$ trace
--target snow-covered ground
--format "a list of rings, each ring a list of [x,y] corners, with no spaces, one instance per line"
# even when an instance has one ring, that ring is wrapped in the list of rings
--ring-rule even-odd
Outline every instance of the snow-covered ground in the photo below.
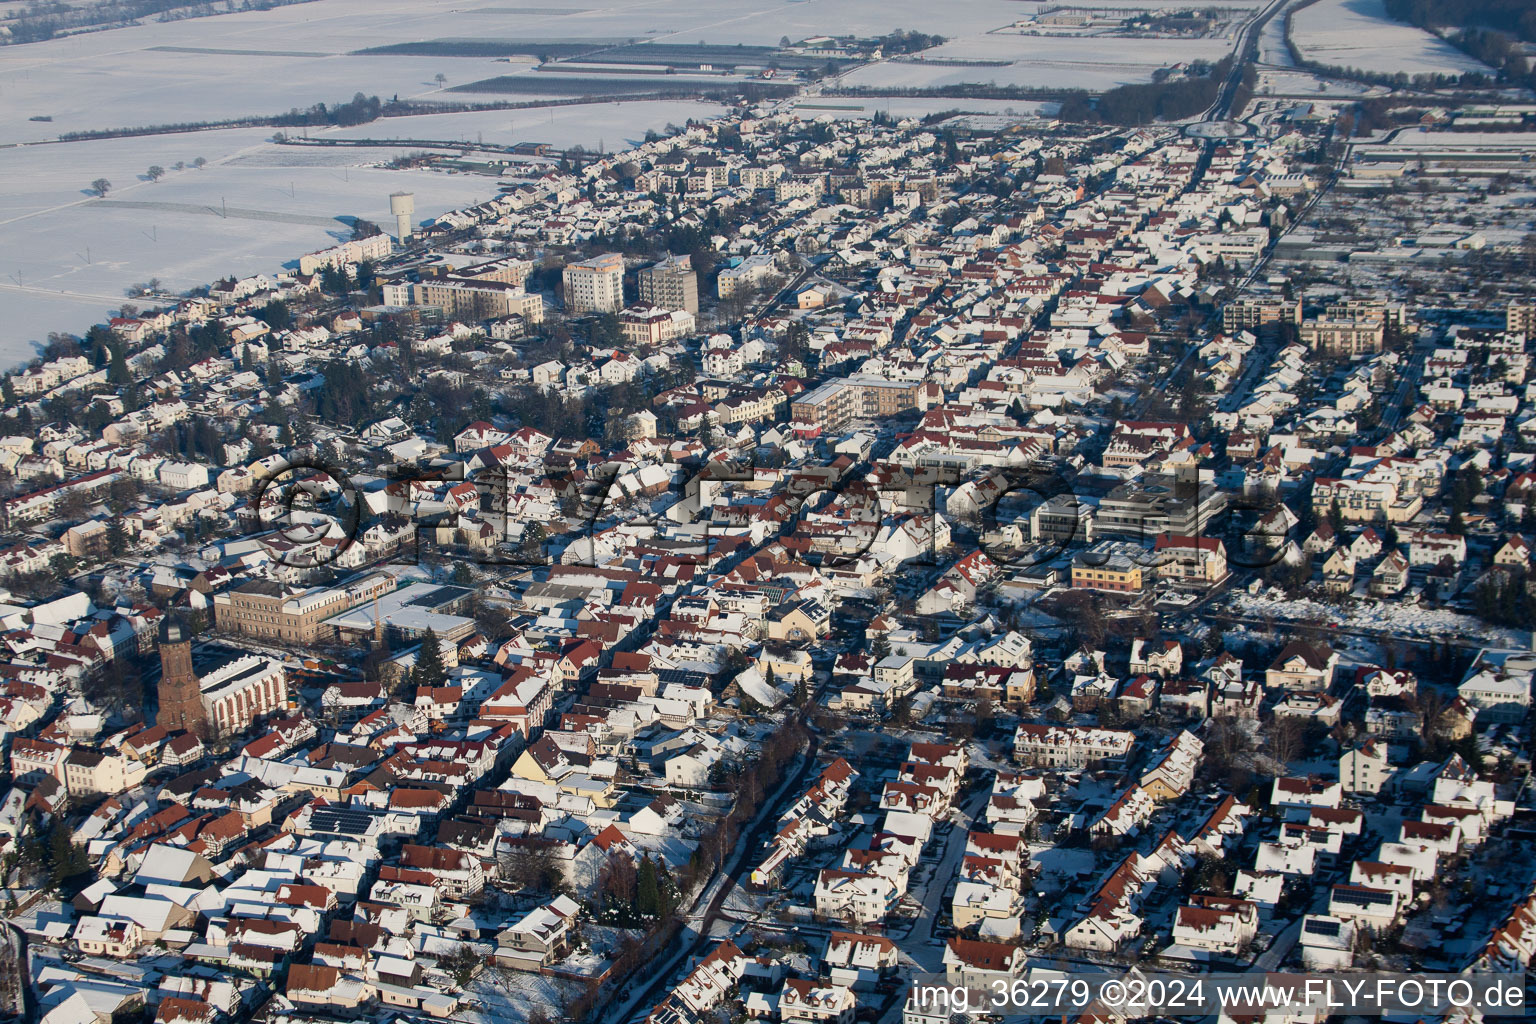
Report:
[[[1421,128],[1398,133],[1386,144],[1404,150],[1424,149],[1437,151],[1467,149],[1474,150],[1484,148],[1536,150],[1536,134],[1504,132],[1452,132]],[[1498,206],[1503,197],[1488,197]]]
[[[1156,70],[1182,62],[1201,60],[1216,61],[1231,50],[1231,39],[1153,39],[1114,37],[1031,36],[1012,33],[994,33],[953,39],[923,55],[931,58],[1002,60],[1011,62],[1005,66],[928,64],[886,61],[853,71],[842,78],[843,85],[871,87],[932,87],[969,83],[988,83],[1028,87],[1063,87],[1102,90],[1124,84],[1149,81]]]
[[[939,6],[922,0],[722,0],[702,6],[692,0],[626,0],[602,5],[552,4],[538,8],[460,4],[446,0],[316,0],[310,3],[167,23],[159,22],[0,49],[0,142],[41,139],[83,129],[240,117],[350,99],[354,92],[409,98],[441,97],[436,74],[446,75],[448,87],[526,69],[525,58],[512,63],[481,57],[354,56],[364,48],[441,39],[516,42],[558,41],[707,43],[765,45],[826,33],[882,34],[898,27],[951,36],[976,35],[1012,22],[1026,6],[1007,0],[977,0]],[[54,116],[52,123],[28,121],[39,114]]]
[[[1492,73],[1489,68],[1427,32],[1388,17],[1382,0],[1322,0],[1296,12],[1293,22],[1293,38],[1305,57],[1330,66],[1351,67],[1374,72],[1415,74],[1426,73],[1458,74],[1466,72]]]
[[[350,100],[356,94],[464,101],[459,95],[442,93],[433,77],[445,73],[448,87],[478,78],[505,73],[506,65],[488,59],[451,61],[434,58],[390,56],[352,56],[316,51],[314,56],[170,52],[154,48],[158,43],[118,52],[85,52],[87,47],[139,29],[128,29],[0,50],[0,139],[9,142],[55,138],[70,132],[225,120],[275,115],[321,102],[332,105]],[[224,18],[209,18],[177,24],[213,26]],[[34,53],[33,47],[48,47],[64,53],[45,57]],[[51,116],[52,122],[30,122],[32,116]],[[176,25],[155,25],[155,29],[170,30]]]
[[[460,140],[491,145],[510,145],[527,141],[546,143],[563,148],[579,145],[593,151],[613,152],[642,144],[646,130],[719,116],[726,110],[720,103],[689,100],[667,100],[558,105],[510,110],[464,112],[389,118],[358,126],[328,130],[320,136],[383,140],[400,139]]]
[[[1310,100],[1321,101],[1334,97],[1357,97],[1375,93],[1384,95],[1388,92],[1386,88],[1343,79],[1324,78],[1299,70],[1266,70],[1258,73],[1257,92],[1261,98],[1268,95],[1297,96]]]
[[[536,1009],[548,1019],[560,1019],[562,1006],[576,994],[577,985],[539,974],[490,967],[480,974],[471,984],[465,993],[456,1019],[473,1024],[514,1024],[527,1021]]]
[[[837,119],[854,118],[871,118],[877,111],[899,118],[919,118],[930,114],[958,110],[968,113],[1007,116],[1052,116],[1059,108],[1061,103],[1053,101],[1034,102],[1011,100],[987,100],[938,97],[811,97],[793,107],[798,117],[811,120],[826,116]]]
[[[1340,607],[1306,599],[1292,599],[1273,589],[1267,589],[1256,596],[1235,591],[1228,602],[1234,611],[1253,616],[1272,616],[1279,625],[1288,622],[1337,623],[1348,629],[1387,630],[1398,636],[1416,638],[1477,638],[1499,646],[1528,647],[1530,634],[1488,625],[1473,617],[1448,610],[1367,599],[1348,601]]]
[[[496,182],[483,176],[422,171],[391,171],[363,165],[387,159],[397,151],[373,149],[317,150],[272,145],[260,129],[0,148],[0,288],[6,315],[0,322],[0,366],[27,361],[50,331],[80,333],[128,300],[128,288],[157,276],[171,290],[186,289],[226,275],[276,271],[303,254],[350,235],[349,218],[360,217],[387,225],[389,193],[403,189],[415,192],[418,218],[424,219],[493,195]],[[89,183],[102,176],[114,185],[104,202],[89,192]],[[190,162],[201,155],[211,162],[202,169],[172,170],[176,161]],[[152,163],[168,169],[164,179],[152,183],[142,175]]]

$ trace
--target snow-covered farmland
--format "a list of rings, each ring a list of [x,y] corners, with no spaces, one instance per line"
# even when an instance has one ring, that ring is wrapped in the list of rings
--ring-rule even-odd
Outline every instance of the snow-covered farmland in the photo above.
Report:
[[[953,40],[923,54],[934,59],[1008,61],[1006,65],[964,65],[887,61],[852,71],[841,79],[844,85],[871,87],[935,87],[968,83],[991,83],[1003,86],[1081,88],[1100,91],[1124,84],[1149,81],[1156,70],[1192,60],[1220,60],[1233,46],[1229,39],[1149,39],[1118,37],[1073,37],[996,33]]]
[[[0,278],[6,315],[0,322],[0,365],[11,366],[35,355],[33,344],[52,331],[80,332],[128,300],[127,289],[156,276],[172,290],[185,289],[225,275],[275,271],[302,254],[348,236],[352,216],[389,224],[388,194],[403,188],[414,192],[421,219],[483,199],[494,191],[494,181],[482,176],[419,171],[391,171],[362,165],[393,156],[394,150],[356,149],[321,151],[272,145],[261,130],[244,130],[21,147],[0,150]],[[101,176],[114,184],[104,202],[88,192],[88,183]],[[212,161],[203,169],[172,170],[173,165],[204,154]],[[168,175],[157,183],[142,177],[151,163],[165,167]]]
[[[217,121],[275,115],[321,102],[331,105],[351,99],[356,94],[428,99],[443,95],[433,77],[440,72],[450,77],[447,86],[501,73],[506,66],[491,60],[451,61],[423,57],[349,56],[316,52],[311,56],[171,52],[149,48],[57,58],[37,56],[32,47],[73,47],[110,39],[119,33],[105,32],[60,42],[0,49],[0,138],[7,142],[46,139],[78,131]],[[213,17],[183,24],[217,23],[223,19]],[[51,116],[52,122],[29,121],[34,116]]]
[[[1382,0],[1320,0],[1294,14],[1292,37],[1305,58],[1328,66],[1350,67],[1372,72],[1414,75],[1424,73],[1457,74],[1465,72],[1491,73],[1489,68],[1427,32],[1388,17]]]
[[[460,141],[501,146],[528,141],[541,142],[564,148],[580,145],[589,150],[613,152],[642,144],[646,130],[719,116],[726,110],[718,103],[688,100],[656,101],[559,105],[509,110],[463,112],[388,118],[349,128],[329,130],[323,136],[355,139]]]
[[[1028,117],[1046,117],[1054,115],[1061,105],[1056,101],[1038,101],[958,99],[945,97],[828,97],[809,99],[794,105],[792,109],[798,117],[809,121],[829,116],[834,119],[871,118],[877,111],[898,118],[919,118],[932,114],[956,110],[985,115]]]

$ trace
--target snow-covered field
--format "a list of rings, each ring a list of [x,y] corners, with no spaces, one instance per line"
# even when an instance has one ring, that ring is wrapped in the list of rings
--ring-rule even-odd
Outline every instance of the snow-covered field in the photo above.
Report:
[[[506,145],[529,141],[547,143],[564,148],[580,145],[592,151],[614,152],[642,144],[647,129],[660,129],[669,123],[680,125],[691,119],[701,120],[719,116],[726,110],[721,104],[690,100],[661,100],[550,106],[496,111],[481,111],[388,118],[355,127],[334,129],[323,134],[328,137],[386,140],[424,139]]]
[[[842,78],[842,85],[870,87],[939,86],[969,83],[988,83],[1029,87],[1064,87],[1103,90],[1124,84],[1149,81],[1156,70],[1192,60],[1217,61],[1231,50],[1231,39],[1147,39],[1112,37],[1033,36],[1008,33],[998,33],[954,39],[924,54],[927,58],[1007,60],[1006,66],[926,64],[886,61],[850,72]]]
[[[1426,639],[1432,638],[1475,637],[1496,645],[1526,647],[1529,643],[1529,634],[1488,625],[1475,618],[1449,610],[1373,600],[1352,600],[1341,607],[1305,599],[1291,599],[1270,588],[1255,596],[1239,592],[1232,595],[1229,603],[1235,611],[1254,616],[1272,616],[1278,625],[1288,622],[1338,623],[1349,629],[1387,630],[1398,636]]]
[[[1388,90],[1382,86],[1372,86],[1353,81],[1333,78],[1324,78],[1299,70],[1266,70],[1258,73],[1257,91],[1260,96],[1271,95],[1294,96],[1320,101],[1335,97],[1356,97],[1374,94],[1386,94]]]
[[[358,217],[389,224],[388,194],[403,189],[415,192],[418,217],[424,219],[492,195],[495,181],[482,176],[419,171],[390,171],[360,165],[386,159],[397,151],[372,149],[314,150],[271,145],[262,130],[251,129],[0,149],[0,285],[6,315],[0,322],[0,366],[27,361],[50,331],[80,333],[127,301],[127,288],[158,276],[167,288],[179,291],[225,275],[275,271],[305,252],[321,248],[351,233],[346,218]],[[103,202],[90,193],[87,185],[97,177],[106,177],[114,186]],[[190,162],[200,155],[211,161],[204,169],[171,170],[176,161]],[[152,163],[167,168],[167,176],[156,183],[142,177]]]
[[[969,113],[1021,117],[1054,115],[1061,103],[1054,101],[983,100],[936,97],[927,98],[887,97],[813,97],[795,105],[794,112],[802,119],[813,120],[825,116],[836,119],[872,117],[876,112],[883,112],[897,118],[922,117],[930,114],[959,110]]]
[[[1330,66],[1351,67],[1374,72],[1415,74],[1426,73],[1459,74],[1463,72],[1491,73],[1489,68],[1427,32],[1388,17],[1382,0],[1322,0],[1296,13],[1293,24],[1293,38],[1305,57]]]
[[[599,6],[555,3],[539,8],[462,5],[445,0],[317,0],[311,3],[161,24],[155,23],[0,49],[0,142],[38,139],[83,129],[240,117],[350,99],[354,92],[425,99],[442,95],[434,76],[444,73],[450,86],[525,69],[524,58],[512,63],[485,58],[352,55],[365,48],[440,39],[519,42],[655,40],[676,43],[776,45],[784,35],[794,39],[825,33],[879,34],[900,27],[955,37],[983,33],[1020,17],[1024,5],[1006,0],[969,0],[962,4],[935,5],[922,0],[719,0],[703,6],[690,0],[628,0]],[[28,121],[38,115],[53,115],[53,123]]]
[[[1294,66],[1289,50],[1284,41],[1284,10],[1269,20],[1264,27],[1259,39],[1258,63],[1283,68]],[[1285,9],[1293,7],[1302,0],[1290,0]]]
[[[140,29],[126,29],[0,50],[0,139],[9,142],[54,138],[69,132],[226,120],[280,114],[320,102],[331,105],[350,100],[356,92],[388,98],[444,98],[461,103],[460,97],[442,92],[433,79],[438,72],[449,78],[446,86],[503,73],[506,65],[489,59],[449,61],[435,58],[388,56],[349,56],[319,53],[306,57],[174,52],[145,47],[116,52],[94,52],[88,47]],[[224,18],[208,18],[179,24],[213,26]],[[43,58],[33,47],[52,47],[57,53]],[[32,116],[52,116],[52,122],[30,122]],[[153,26],[165,31],[178,26]]]

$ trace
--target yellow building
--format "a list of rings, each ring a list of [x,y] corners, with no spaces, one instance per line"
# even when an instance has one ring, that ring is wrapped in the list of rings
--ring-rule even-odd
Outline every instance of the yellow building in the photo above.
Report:
[[[1104,543],[1074,557],[1071,572],[1071,586],[1076,588],[1128,593],[1140,592],[1143,588],[1149,566],[1145,562],[1149,555],[1136,545]]]

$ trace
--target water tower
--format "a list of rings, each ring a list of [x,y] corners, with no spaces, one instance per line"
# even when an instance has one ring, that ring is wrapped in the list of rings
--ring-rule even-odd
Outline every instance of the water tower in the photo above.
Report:
[[[413,228],[414,206],[414,197],[412,193],[404,192],[395,192],[390,197],[390,206],[391,212],[396,218],[398,239],[402,244],[411,236]]]

